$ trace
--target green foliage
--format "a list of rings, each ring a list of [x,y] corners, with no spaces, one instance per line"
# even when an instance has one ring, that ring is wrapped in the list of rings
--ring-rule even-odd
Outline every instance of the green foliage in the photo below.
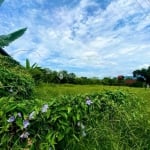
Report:
[[[150,65],[147,69],[143,68],[142,69],[133,71],[133,75],[138,78],[138,80],[142,82],[147,82],[145,83],[150,84]]]
[[[39,67],[38,66],[35,62],[31,67],[29,59],[26,59],[26,64],[25,68],[30,71],[31,70],[37,68],[41,68]]]
[[[22,36],[27,29],[28,28],[24,28],[20,29],[7,35],[0,35],[0,47],[8,46],[10,43]]]
[[[5,0],[0,0],[0,7],[1,5],[4,1]]]
[[[97,149],[106,150],[122,150],[126,149],[130,150],[137,149],[143,149],[147,150],[150,149],[150,124],[149,120],[141,111],[141,104],[134,95],[121,91],[105,91],[100,93],[71,96],[63,96],[59,98],[50,98],[49,101],[45,101],[37,99],[28,101],[20,101],[19,103],[9,98],[1,98],[0,101],[1,108],[0,109],[0,129],[1,127],[0,136],[1,138],[0,149],[10,149],[14,150],[19,149],[30,149],[61,150],[59,149],[68,150],[86,150],[84,149],[93,150],[99,150]]]
[[[32,66],[30,63],[29,59],[26,59],[26,63],[25,67],[28,72],[32,77],[33,78],[35,83],[38,84],[41,82],[44,77],[43,78],[44,72],[43,74],[43,69],[40,68],[42,67],[38,67],[38,66],[35,62]]]
[[[12,59],[11,57],[3,56],[0,55],[0,96],[13,96],[18,99],[27,98],[28,98],[32,95],[33,91],[34,84],[33,80],[30,75],[25,69],[25,68],[21,66],[18,62]]]

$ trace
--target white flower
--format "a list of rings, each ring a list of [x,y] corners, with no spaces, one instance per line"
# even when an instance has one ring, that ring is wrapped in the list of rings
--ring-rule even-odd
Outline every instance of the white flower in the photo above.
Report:
[[[16,115],[19,115],[17,116],[21,118],[22,116],[20,112]]]
[[[13,116],[12,116],[6,121],[10,122],[10,123],[15,121],[15,117]]]
[[[82,136],[85,137],[86,135],[85,131],[82,131]]]
[[[41,112],[42,111],[43,112],[47,112],[48,106],[46,103],[42,108]]]
[[[81,122],[81,129],[85,129],[85,127]]]
[[[79,122],[77,122],[77,126],[80,126],[82,124]]]
[[[91,105],[93,103],[89,98],[87,101],[86,99],[86,104],[89,105]]]
[[[30,125],[29,120],[24,120],[23,123],[24,128],[26,128]]]
[[[77,125],[78,126],[82,128],[80,129],[85,129],[85,127],[82,122],[78,122]]]
[[[20,138],[28,138],[29,135],[31,135],[27,132],[25,132],[21,134]]]
[[[29,120],[34,119],[35,115],[35,111],[34,110],[31,114],[30,112],[29,119]]]
[[[9,91],[11,94],[13,91],[13,89],[11,87]]]

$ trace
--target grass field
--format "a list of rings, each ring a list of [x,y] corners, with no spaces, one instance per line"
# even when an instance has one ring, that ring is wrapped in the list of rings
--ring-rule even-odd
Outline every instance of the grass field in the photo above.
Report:
[[[0,149],[10,149],[14,150],[18,149],[37,150],[35,149],[56,150],[132,150],[150,150],[150,144],[150,89],[113,86],[90,85],[48,84],[41,84],[35,88],[33,99],[20,101],[17,102],[13,99],[5,97],[0,99],[0,105],[4,107],[0,107],[0,116],[1,120],[0,124],[2,129],[0,133],[1,138]]]
[[[88,146],[89,146],[95,150],[103,149],[110,150],[108,149],[117,150],[121,150],[125,149],[129,150],[133,149],[144,150],[148,150],[150,147],[148,143],[150,128],[149,129],[150,119],[150,89],[140,88],[127,87],[115,86],[90,85],[84,85],[54,84],[43,84],[37,87],[36,86],[35,92],[36,98],[39,98],[48,101],[55,97],[56,99],[64,95],[76,96],[77,95],[84,95],[86,94],[91,95],[95,93],[101,93],[108,90],[109,91],[122,91],[125,93],[130,93],[131,97],[133,95],[134,102],[131,102],[134,105],[130,106],[130,100],[129,100],[127,104],[128,105],[123,108],[123,112],[126,112],[123,116],[124,120],[123,122],[120,116],[119,121],[121,125],[122,123],[121,127],[118,123],[115,124],[116,130],[114,128],[113,131],[109,125],[111,123],[106,119],[107,120],[100,121],[98,126],[93,128],[90,137],[94,136],[96,140],[94,144],[93,142],[93,147],[92,146],[90,138],[89,137],[89,141]],[[111,143],[105,143],[105,141],[101,142],[102,139],[103,141],[106,137],[106,141],[108,141]],[[115,115],[118,116],[120,112],[121,114],[122,112],[120,111]],[[138,115],[134,118],[134,113],[136,116],[136,112]],[[94,110],[94,115],[97,115],[95,111]],[[100,147],[99,142],[102,144]],[[100,136],[100,142],[99,140],[98,136],[99,138]],[[133,145],[130,143],[134,143]],[[97,147],[95,146],[94,145],[97,145]],[[131,117],[132,119],[129,118]],[[96,132],[93,131],[95,130]],[[108,146],[111,145],[110,147]],[[72,148],[75,149],[77,148]]]
[[[143,102],[143,106],[142,106],[145,113],[148,113],[150,117],[150,89],[140,88],[129,87],[117,86],[112,86],[94,85],[81,85],[63,84],[41,84],[41,85],[36,87],[35,92],[36,98],[47,100],[49,100],[53,97],[58,97],[64,95],[71,95],[86,94],[90,94],[97,93],[101,92],[105,90],[121,90],[132,93],[139,98],[139,100]]]
[[[105,90],[122,90],[127,91],[134,94],[138,97],[144,101],[145,101],[150,104],[150,89],[140,88],[127,87],[117,86],[112,86],[94,85],[81,85],[63,84],[41,84],[41,85],[36,87],[35,92],[36,97],[39,98],[50,99],[50,97],[57,97],[63,95],[75,95],[88,93],[88,94],[92,93],[96,93],[101,92]]]

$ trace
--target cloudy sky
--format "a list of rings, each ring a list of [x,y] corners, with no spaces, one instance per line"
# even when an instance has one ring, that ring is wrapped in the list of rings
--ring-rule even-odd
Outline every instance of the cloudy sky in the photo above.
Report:
[[[150,0],[5,0],[0,9],[0,35],[7,34],[21,28],[26,27],[28,28],[25,34],[7,47],[4,47],[6,51],[22,64],[24,65],[27,57],[31,63],[37,63],[40,67],[49,68],[53,70],[67,70],[69,73],[72,72],[79,76],[95,77],[111,77],[123,74],[124,75],[132,75],[133,70],[149,66],[150,64]]]

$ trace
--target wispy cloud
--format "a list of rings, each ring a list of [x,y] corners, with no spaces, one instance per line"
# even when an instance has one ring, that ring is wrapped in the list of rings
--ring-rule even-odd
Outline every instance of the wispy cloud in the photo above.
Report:
[[[14,42],[7,48],[9,53],[23,64],[27,58],[43,67],[49,67],[53,69],[60,70],[64,69],[70,72],[73,71],[78,75],[95,76],[101,77],[106,76],[116,76],[119,74],[132,74],[133,69],[138,69],[138,66],[147,66],[144,64],[150,64],[149,57],[150,59],[150,54],[148,50],[150,49],[149,39],[150,39],[150,0],[141,1],[143,0],[132,0],[128,1],[124,0],[104,0],[103,2],[96,0],[75,0],[71,1],[67,0],[61,2],[53,0],[50,2],[47,0],[21,0],[21,2],[17,0],[9,1],[11,0],[6,0],[3,6],[0,8],[2,12],[0,15],[0,22],[3,22],[0,26],[0,32],[4,34],[19,28],[27,26],[28,29],[24,36]]]

